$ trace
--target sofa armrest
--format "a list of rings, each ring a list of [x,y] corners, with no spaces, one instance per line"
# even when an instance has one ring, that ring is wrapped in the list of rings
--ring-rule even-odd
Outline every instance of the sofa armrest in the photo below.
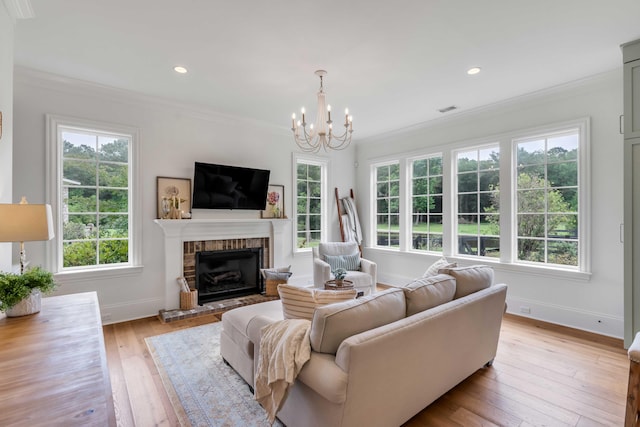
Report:
[[[252,343],[254,344],[254,348],[258,348],[259,349],[261,333],[261,329],[264,327],[279,321],[279,319],[275,319],[264,315],[256,315],[248,322],[246,332],[247,330],[247,335]]]
[[[330,402],[339,404],[345,402],[347,391],[348,377],[347,373],[338,367],[335,362],[335,355],[318,353],[312,351],[310,360],[306,362],[295,381],[300,381]]]
[[[313,259],[314,287],[319,288],[324,288],[324,283],[331,279],[331,268],[329,264],[318,258]]]

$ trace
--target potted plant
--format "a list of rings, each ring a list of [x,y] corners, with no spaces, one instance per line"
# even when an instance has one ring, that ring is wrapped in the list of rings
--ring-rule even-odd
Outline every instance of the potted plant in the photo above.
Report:
[[[347,274],[347,270],[343,268],[338,268],[331,272],[334,274],[336,286],[343,286],[343,281]]]
[[[8,317],[16,317],[39,312],[41,307],[41,295],[48,293],[54,290],[56,286],[52,273],[46,271],[40,267],[35,267],[27,270],[22,274],[0,272],[0,311],[4,311]]]

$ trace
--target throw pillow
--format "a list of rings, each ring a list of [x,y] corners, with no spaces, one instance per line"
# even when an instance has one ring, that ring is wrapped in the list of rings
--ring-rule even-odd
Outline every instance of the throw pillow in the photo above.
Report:
[[[282,304],[284,319],[300,318],[311,320],[317,307],[319,307],[356,298],[357,293],[356,289],[334,291],[332,290],[324,290],[312,288],[303,288],[285,284],[279,284],[278,291]]]
[[[406,315],[409,316],[453,300],[456,290],[456,282],[451,276],[444,274],[438,274],[433,276],[417,279],[402,288],[405,294],[407,309]]]
[[[261,274],[264,280],[266,277],[265,273],[268,272],[289,272],[291,268],[291,265],[290,265],[286,267],[270,268],[266,268],[260,269]]]
[[[423,274],[422,277],[427,277],[437,275],[440,269],[445,268],[452,268],[457,267],[457,263],[450,263],[445,257],[441,257],[440,259],[436,261],[430,266],[427,269]]]
[[[342,342],[347,338],[365,331],[394,322],[405,317],[406,311],[406,304],[402,289],[392,288],[387,290],[351,301],[346,301],[317,308],[313,316],[310,334],[311,347],[314,351],[322,353],[335,354]]]
[[[456,291],[454,297],[456,299],[489,287],[493,284],[494,278],[494,272],[492,267],[484,265],[476,265],[467,267],[444,268],[438,272],[452,276],[456,279]]]
[[[264,271],[265,281],[265,292],[266,296],[278,296],[278,292],[277,288],[279,284],[287,284],[289,277],[293,274],[290,272]]]
[[[350,255],[324,255],[325,260],[330,266],[332,272],[339,268],[342,268],[349,271],[360,271],[360,256],[359,251],[355,253]]]

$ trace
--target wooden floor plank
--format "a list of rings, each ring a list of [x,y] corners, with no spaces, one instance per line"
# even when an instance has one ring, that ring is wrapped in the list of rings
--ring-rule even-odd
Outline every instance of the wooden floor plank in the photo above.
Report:
[[[589,427],[623,425],[627,378],[629,362],[620,340],[507,315],[504,320],[496,359],[493,367],[480,370],[405,423],[405,427],[513,426],[522,427],[541,425]],[[221,320],[219,315],[198,317],[164,324],[154,317],[105,327],[105,339],[116,407],[120,409],[121,427],[131,427],[131,413],[135,413],[134,425],[177,425],[177,420],[143,338]]]

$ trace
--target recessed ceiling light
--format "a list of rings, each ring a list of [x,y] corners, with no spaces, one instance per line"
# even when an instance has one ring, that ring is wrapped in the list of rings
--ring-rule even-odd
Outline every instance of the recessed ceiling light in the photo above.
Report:
[[[188,71],[185,67],[179,66],[175,66],[174,69],[177,73],[184,74],[188,72]]]
[[[478,74],[481,70],[481,68],[479,67],[471,67],[467,72],[467,74],[472,75]]]

